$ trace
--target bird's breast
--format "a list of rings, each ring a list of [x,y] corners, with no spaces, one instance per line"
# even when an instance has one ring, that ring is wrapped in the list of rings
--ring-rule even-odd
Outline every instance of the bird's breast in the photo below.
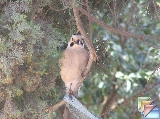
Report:
[[[60,72],[62,80],[65,82],[77,79],[80,79],[82,74],[86,68],[88,61],[89,58],[88,51],[83,48],[77,48],[79,49],[75,48],[76,49],[72,48],[68,48],[64,51],[63,56],[61,60],[61,72]]]

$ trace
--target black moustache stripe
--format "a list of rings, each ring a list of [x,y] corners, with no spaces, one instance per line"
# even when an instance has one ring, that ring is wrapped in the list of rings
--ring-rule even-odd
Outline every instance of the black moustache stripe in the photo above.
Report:
[[[70,45],[71,48],[74,44],[73,41]]]
[[[82,43],[79,39],[77,42],[72,42],[70,45],[71,48],[74,44],[80,45],[84,46],[83,45],[83,41]],[[80,44],[79,43],[80,41]]]

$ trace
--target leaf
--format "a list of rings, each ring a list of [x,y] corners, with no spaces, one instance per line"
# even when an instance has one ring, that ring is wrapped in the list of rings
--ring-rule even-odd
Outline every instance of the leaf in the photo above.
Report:
[[[4,43],[4,42],[0,37],[0,51],[1,53],[5,53],[7,49]]]
[[[121,72],[120,71],[116,72],[115,76],[116,78],[120,78],[124,76],[125,75]]]
[[[155,0],[158,6],[160,6],[160,0]]]

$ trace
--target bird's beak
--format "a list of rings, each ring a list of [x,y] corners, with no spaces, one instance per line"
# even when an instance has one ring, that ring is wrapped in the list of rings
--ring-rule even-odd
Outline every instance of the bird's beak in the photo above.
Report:
[[[84,42],[82,46],[83,46],[84,49]]]

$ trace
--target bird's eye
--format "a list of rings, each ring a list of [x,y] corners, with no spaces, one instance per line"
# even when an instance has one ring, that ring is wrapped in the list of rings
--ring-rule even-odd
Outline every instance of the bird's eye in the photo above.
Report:
[[[73,37],[72,40],[73,42]]]
[[[71,48],[74,44],[73,41],[70,45]]]
[[[84,43],[84,39],[82,39],[82,43]]]

